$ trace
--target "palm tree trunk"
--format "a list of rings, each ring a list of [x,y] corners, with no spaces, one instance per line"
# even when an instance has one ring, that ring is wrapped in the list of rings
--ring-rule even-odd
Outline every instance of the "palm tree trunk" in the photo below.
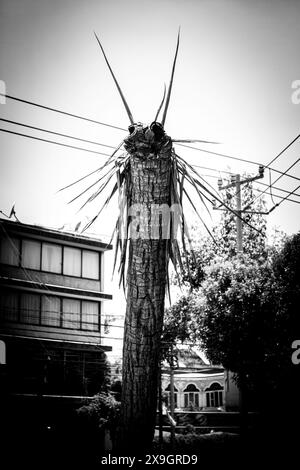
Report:
[[[117,451],[121,451],[125,455],[141,455],[147,451],[151,445],[153,438],[156,414],[160,343],[162,331],[167,270],[166,252],[168,240],[161,237],[161,221],[153,217],[153,205],[170,204],[170,156],[149,154],[143,156],[139,153],[131,156],[129,181],[131,181],[129,198],[131,206],[142,205],[142,211],[139,216],[140,223],[137,229],[137,239],[130,238],[127,277],[127,302],[125,324],[123,356],[122,401],[119,433],[117,433]],[[160,238],[154,238],[153,233],[160,234]]]

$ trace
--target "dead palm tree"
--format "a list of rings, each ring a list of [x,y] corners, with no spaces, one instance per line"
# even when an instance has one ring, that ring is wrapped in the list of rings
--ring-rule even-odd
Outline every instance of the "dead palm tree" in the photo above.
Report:
[[[127,290],[127,299],[123,353],[122,401],[119,429],[115,451],[124,454],[142,454],[148,450],[152,442],[155,424],[157,396],[158,370],[165,297],[168,286],[168,265],[170,259],[177,270],[182,267],[181,253],[187,254],[186,243],[189,239],[182,204],[184,195],[200,217],[187,186],[192,187],[204,205],[213,198],[219,200],[215,192],[191,166],[175,153],[172,139],[165,132],[164,127],[170,99],[179,44],[179,33],[167,97],[165,93],[153,123],[149,127],[135,121],[98,38],[95,33],[98,42],[121,97],[130,121],[129,134],[101,168],[72,184],[97,173],[97,179],[75,198],[80,197],[93,187],[97,190],[86,200],[82,207],[100,195],[114,177],[115,182],[109,196],[99,211],[84,229],[93,223],[115,193],[119,194],[119,214],[114,233],[116,239],[115,264],[118,251],[120,255],[120,279]],[[177,240],[177,231],[180,227],[182,251]],[[157,120],[164,102],[165,104],[161,121]],[[126,151],[120,156],[116,151],[122,149]],[[125,279],[126,265],[128,274]]]

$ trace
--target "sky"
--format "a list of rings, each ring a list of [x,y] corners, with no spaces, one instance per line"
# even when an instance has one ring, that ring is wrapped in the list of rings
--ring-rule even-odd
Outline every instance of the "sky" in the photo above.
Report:
[[[149,0],[0,0],[0,89],[10,95],[127,129],[129,123],[127,115],[92,31],[98,33],[136,121],[151,123],[162,97],[164,83],[169,81],[179,26],[181,35],[173,88],[165,129],[172,138],[213,140],[220,144],[197,144],[200,148],[230,155],[266,165],[299,134],[300,100],[293,100],[294,86],[300,78],[299,50],[300,36],[300,2],[289,0]],[[14,202],[18,218],[23,222],[55,227],[66,225],[71,229],[81,220],[87,220],[101,201],[78,212],[79,203],[66,204],[80,190],[76,187],[64,192],[57,192],[60,188],[100,166],[106,156],[59,146],[11,134],[0,132],[0,209],[8,214]],[[0,113],[2,118],[115,146],[121,142],[127,132],[77,119],[0,97]],[[258,166],[177,146],[176,151],[190,163],[211,168],[215,171],[198,169],[213,186],[217,187],[217,177],[227,177],[223,171],[257,174]],[[268,227],[277,226],[289,234],[300,230],[299,204],[285,201],[268,216]],[[0,128],[106,153],[111,149],[39,132],[1,121]],[[115,204],[93,226],[93,232],[104,239],[109,237],[118,210]],[[299,158],[300,138],[274,162],[274,169],[284,171]],[[298,186],[299,181],[285,176],[275,185],[290,192]],[[300,179],[299,162],[288,173]],[[266,196],[267,207],[272,208],[271,197]],[[280,174],[272,172],[271,177],[273,182]],[[269,171],[262,182],[269,183]],[[219,214],[212,213],[213,223]]]

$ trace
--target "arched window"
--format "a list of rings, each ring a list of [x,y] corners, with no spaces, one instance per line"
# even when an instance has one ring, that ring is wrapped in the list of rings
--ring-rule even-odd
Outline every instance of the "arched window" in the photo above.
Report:
[[[170,410],[171,403],[170,394],[170,383],[167,388],[165,390],[167,397],[167,405]],[[174,407],[177,408],[178,406],[178,399],[177,401],[178,394],[178,390],[174,385]]]
[[[206,397],[206,406],[208,407],[212,407],[216,408],[222,406],[223,404],[223,388],[219,383],[215,382],[205,389]]]
[[[188,384],[184,391],[184,407],[186,408],[191,407],[195,408],[199,408],[199,389],[193,384]]]

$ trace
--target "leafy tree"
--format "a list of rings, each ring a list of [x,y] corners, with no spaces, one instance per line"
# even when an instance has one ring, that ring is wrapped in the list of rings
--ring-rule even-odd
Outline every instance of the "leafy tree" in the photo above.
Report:
[[[198,294],[198,315],[194,317],[198,327],[200,341],[209,359],[216,364],[221,364],[226,368],[236,373],[239,381],[244,380],[244,385],[251,388],[256,379],[258,372],[264,368],[264,363],[273,350],[274,335],[272,331],[274,328],[272,304],[268,294],[271,288],[273,277],[269,264],[262,265],[246,256],[237,256],[231,261],[217,261],[210,266],[207,271],[207,276]]]

